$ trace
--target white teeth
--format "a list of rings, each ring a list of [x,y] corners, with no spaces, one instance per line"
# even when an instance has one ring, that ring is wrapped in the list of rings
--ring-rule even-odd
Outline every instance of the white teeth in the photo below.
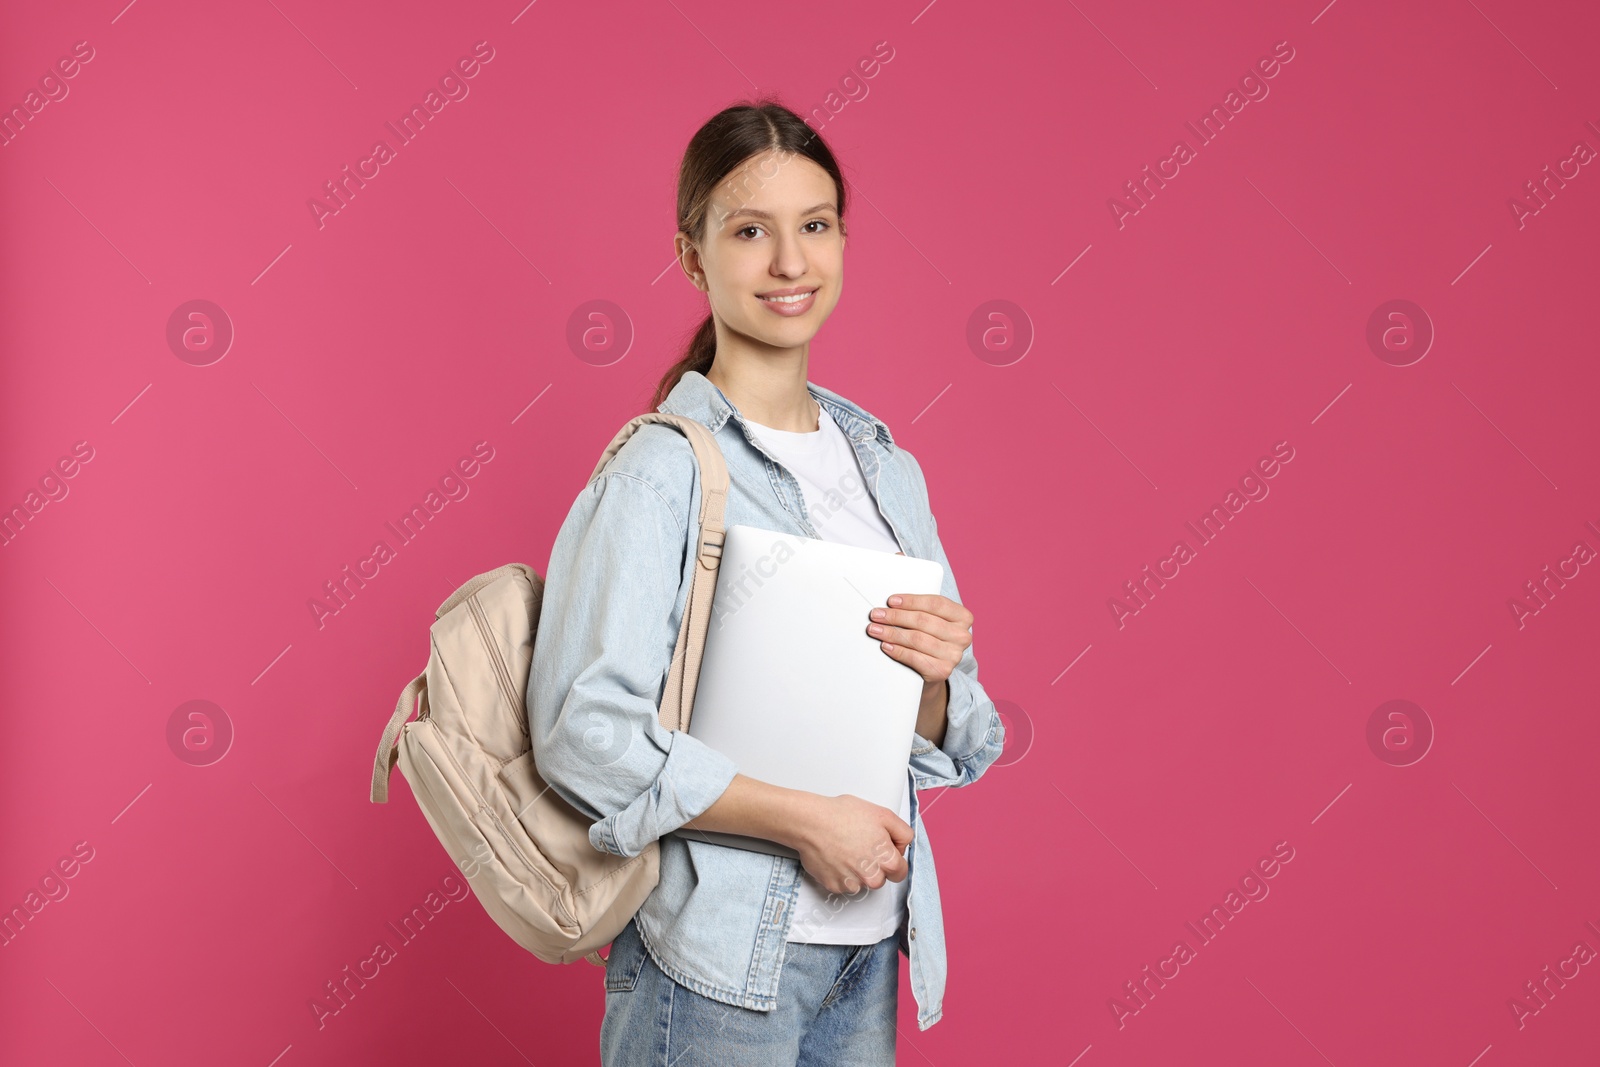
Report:
[[[775,302],[789,304],[799,303],[810,297],[814,291],[805,293],[787,296],[777,297],[762,297],[761,299],[771,302]]]

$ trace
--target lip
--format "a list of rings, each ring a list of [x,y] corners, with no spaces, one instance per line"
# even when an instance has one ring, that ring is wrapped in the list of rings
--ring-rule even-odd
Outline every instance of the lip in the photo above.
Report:
[[[797,317],[807,313],[816,305],[815,294],[820,287],[795,287],[757,295],[763,306],[774,314],[783,317]],[[805,294],[799,301],[791,303],[776,303],[763,297],[800,295]]]

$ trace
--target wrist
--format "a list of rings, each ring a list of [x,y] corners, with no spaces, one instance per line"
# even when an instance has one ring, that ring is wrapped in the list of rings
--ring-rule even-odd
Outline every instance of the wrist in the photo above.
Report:
[[[787,799],[782,819],[773,839],[798,850],[815,844],[826,820],[822,810],[826,798],[814,792],[796,789],[787,791],[791,794]]]
[[[949,685],[948,679],[932,683],[925,682],[916,722],[916,733],[936,746],[942,746],[948,722]]]

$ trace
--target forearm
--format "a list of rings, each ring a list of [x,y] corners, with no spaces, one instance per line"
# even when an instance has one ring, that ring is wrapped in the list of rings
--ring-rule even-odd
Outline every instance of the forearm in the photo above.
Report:
[[[796,848],[809,830],[811,806],[818,794],[778,786],[736,772],[732,781],[717,800],[699,816],[685,824],[687,828],[740,834],[773,841]]]
[[[916,726],[916,733],[936,746],[943,744],[948,722],[947,711],[948,707],[949,687],[948,680],[931,685],[924,685]]]
[[[737,773],[720,797],[698,817],[683,824],[692,847],[697,832],[711,831],[740,834],[776,842],[795,851],[806,872],[833,898],[856,895],[864,886],[873,887],[874,874],[885,880],[903,880],[909,872],[908,850],[915,838],[914,828],[889,809],[853,794],[826,796],[813,792],[778,787]]]
[[[948,678],[948,697],[943,736],[937,743],[920,735],[915,739],[910,762],[919,790],[939,786],[958,787],[975,781],[1003,752],[1006,730],[996,707],[976,680],[974,664],[972,672],[959,668]],[[969,648],[966,664],[972,665]]]

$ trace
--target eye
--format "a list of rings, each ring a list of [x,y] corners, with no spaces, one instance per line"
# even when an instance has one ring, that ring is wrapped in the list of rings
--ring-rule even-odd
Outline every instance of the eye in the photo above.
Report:
[[[740,236],[750,230],[759,230],[761,227],[752,224],[736,231],[736,236]]]
[[[825,229],[831,225],[825,220],[821,219],[814,219],[804,225],[809,226],[814,224],[819,225]],[[822,230],[810,231],[816,233],[822,232]]]

